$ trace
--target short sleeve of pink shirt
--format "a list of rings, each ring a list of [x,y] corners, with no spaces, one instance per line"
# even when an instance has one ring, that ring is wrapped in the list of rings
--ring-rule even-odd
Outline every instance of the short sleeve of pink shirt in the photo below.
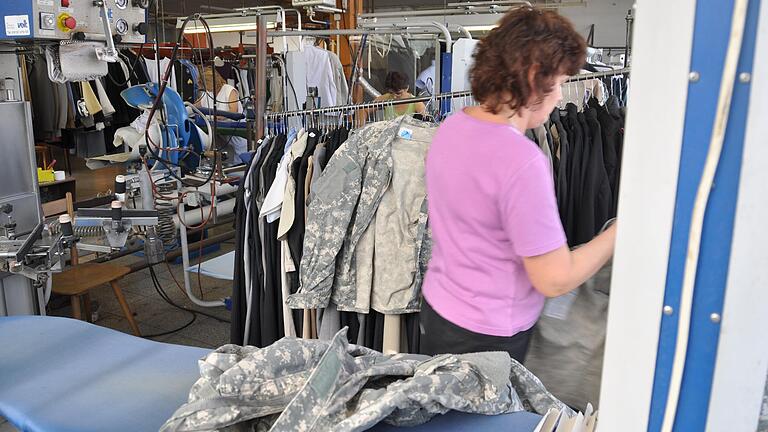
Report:
[[[535,157],[521,168],[510,180],[501,191],[501,210],[504,229],[516,253],[522,257],[532,257],[548,253],[562,246],[566,241],[559,216],[557,204],[554,193],[551,169],[548,165],[548,160],[543,157]]]
[[[510,126],[478,120],[461,111],[446,119],[436,132],[426,160],[426,181],[433,249],[423,287],[423,295],[432,308],[445,319],[463,328],[476,333],[499,336],[510,336],[533,327],[541,312],[546,298],[532,286],[523,264],[523,258],[545,254],[567,243],[559,217],[551,168],[548,160],[535,143]]]

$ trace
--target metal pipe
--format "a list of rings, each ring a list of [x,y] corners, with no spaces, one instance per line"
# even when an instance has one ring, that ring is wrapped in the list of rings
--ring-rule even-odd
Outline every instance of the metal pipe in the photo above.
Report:
[[[260,35],[262,26],[266,26],[266,20],[261,20],[262,15],[259,12],[263,10],[280,10],[282,18],[281,21],[281,27],[283,32],[287,32],[286,23],[286,10],[282,6],[276,5],[269,5],[265,6],[257,6],[245,8],[238,8],[234,10],[240,11],[245,13],[253,11],[257,11],[257,31]],[[283,37],[284,49],[287,53],[288,47],[287,37]]]
[[[474,7],[507,5],[523,5],[533,7],[529,1],[521,0],[497,0],[493,1],[479,1],[461,2],[457,2],[447,3],[447,7],[457,7],[459,8]]]
[[[472,40],[473,38],[471,34],[464,26],[460,25],[456,25],[457,30],[461,33],[468,39]]]
[[[173,216],[174,223],[178,227],[185,226],[181,222],[182,219],[186,225],[194,225],[202,223],[204,218],[212,211],[216,211],[216,217],[220,216],[224,216],[232,213],[234,209],[236,199],[235,198],[223,201],[217,201],[214,208],[210,205],[203,207],[202,210],[199,208],[194,209],[183,212],[182,215],[177,214]]]
[[[444,25],[436,21],[434,21],[427,23],[390,23],[383,25],[374,23],[370,24],[364,24],[361,26],[365,29],[373,29],[377,30],[383,28],[392,27],[408,31],[412,28],[426,28],[433,27],[439,30],[443,35],[446,41],[446,52],[450,54],[452,47],[452,37],[448,28]]]
[[[258,131],[264,131],[263,116],[266,109],[266,86],[264,85],[267,81],[266,76],[267,37],[266,20],[265,16],[259,16],[257,28],[257,41],[258,47],[256,52],[257,56],[255,65],[256,71],[256,88],[254,104],[255,116],[256,123],[255,128]],[[287,37],[284,36],[285,52],[288,52]]]
[[[301,31],[302,29],[302,16],[301,12],[297,9],[293,8],[289,8],[284,10],[287,12],[294,12],[297,14],[298,30]]]
[[[490,2],[448,3],[449,8],[437,9],[407,10],[365,13],[359,15],[359,18],[364,21],[374,21],[379,18],[393,18],[422,17],[428,16],[437,17],[474,14],[473,15],[499,14],[507,12],[516,6],[529,6],[534,7],[530,2],[524,1],[502,1]],[[543,4],[536,4],[535,7],[540,9],[559,8],[563,7],[582,6],[586,5],[586,1],[571,1],[569,2],[563,2]]]
[[[225,233],[217,235],[189,244],[188,247],[195,249],[203,248],[229,240],[235,237],[235,231],[230,231]],[[129,266],[131,273],[146,269],[149,265],[146,260]],[[166,261],[170,262],[176,259],[182,255],[181,249],[176,249],[166,253]]]
[[[188,269],[190,267],[189,262],[189,246],[187,240],[187,231],[186,227],[182,225],[180,228],[183,271],[183,275],[185,290],[188,298],[195,304],[202,307],[214,307],[223,306],[224,304],[223,300],[207,301],[200,299],[192,292]],[[201,259],[199,263],[202,263]]]
[[[286,31],[288,32],[278,31],[267,31],[267,37],[296,36],[337,36],[335,35],[349,36],[375,34],[382,34],[386,35],[395,34],[434,34],[438,33],[435,29],[429,28],[419,28],[407,29],[394,28],[390,29],[340,29],[318,30]]]
[[[358,83],[359,82],[366,93],[375,98],[381,96],[381,93],[368,81],[363,77],[359,75],[358,79]]]

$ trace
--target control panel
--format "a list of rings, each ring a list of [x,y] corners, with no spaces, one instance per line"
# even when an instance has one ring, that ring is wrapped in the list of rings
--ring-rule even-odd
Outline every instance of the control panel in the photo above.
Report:
[[[131,43],[144,43],[147,29],[147,10],[150,0],[0,0],[0,13],[3,17],[3,22],[0,22],[0,40],[68,40],[74,38],[82,38],[86,40],[104,40],[104,26],[101,19],[102,9],[102,2],[105,2],[111,29],[116,42]]]

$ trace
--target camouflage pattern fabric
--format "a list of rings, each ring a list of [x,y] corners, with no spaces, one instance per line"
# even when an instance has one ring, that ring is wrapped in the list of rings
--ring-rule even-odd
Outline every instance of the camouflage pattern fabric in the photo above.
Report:
[[[300,267],[300,290],[286,299],[288,306],[294,309],[327,307],[331,298],[341,311],[366,312],[356,307],[356,296],[355,249],[361,237],[371,223],[381,198],[389,186],[392,174],[391,144],[402,130],[432,128],[427,124],[407,116],[402,116],[390,121],[373,123],[351,133],[348,140],[335,152],[324,172],[313,187],[312,196],[308,209],[302,261]]]
[[[546,391],[537,378],[505,353],[481,353],[432,357],[404,354],[387,356],[363,347],[347,344],[346,329],[342,329],[331,341],[284,338],[267,348],[241,347],[226,344],[200,361],[201,377],[192,389],[187,403],[178,409],[162,427],[161,431],[334,431],[363,431],[382,421],[398,426],[411,426],[424,423],[436,415],[453,410],[491,415],[523,410],[527,407],[542,414],[551,408],[561,409],[564,405]]]

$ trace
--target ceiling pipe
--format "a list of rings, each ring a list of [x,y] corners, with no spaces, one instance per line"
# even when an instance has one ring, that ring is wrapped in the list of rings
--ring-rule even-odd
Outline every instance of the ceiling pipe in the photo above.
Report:
[[[464,26],[460,25],[456,25],[457,30],[461,33],[468,39],[472,40],[473,38],[471,34]]]
[[[401,29],[406,31],[410,28],[426,28],[433,27],[439,30],[443,35],[446,41],[446,52],[451,53],[452,49],[453,39],[449,30],[446,26],[440,23],[434,21],[427,23],[389,23],[385,25],[369,24],[363,24],[362,27],[365,28],[379,29],[386,28],[392,28]]]

